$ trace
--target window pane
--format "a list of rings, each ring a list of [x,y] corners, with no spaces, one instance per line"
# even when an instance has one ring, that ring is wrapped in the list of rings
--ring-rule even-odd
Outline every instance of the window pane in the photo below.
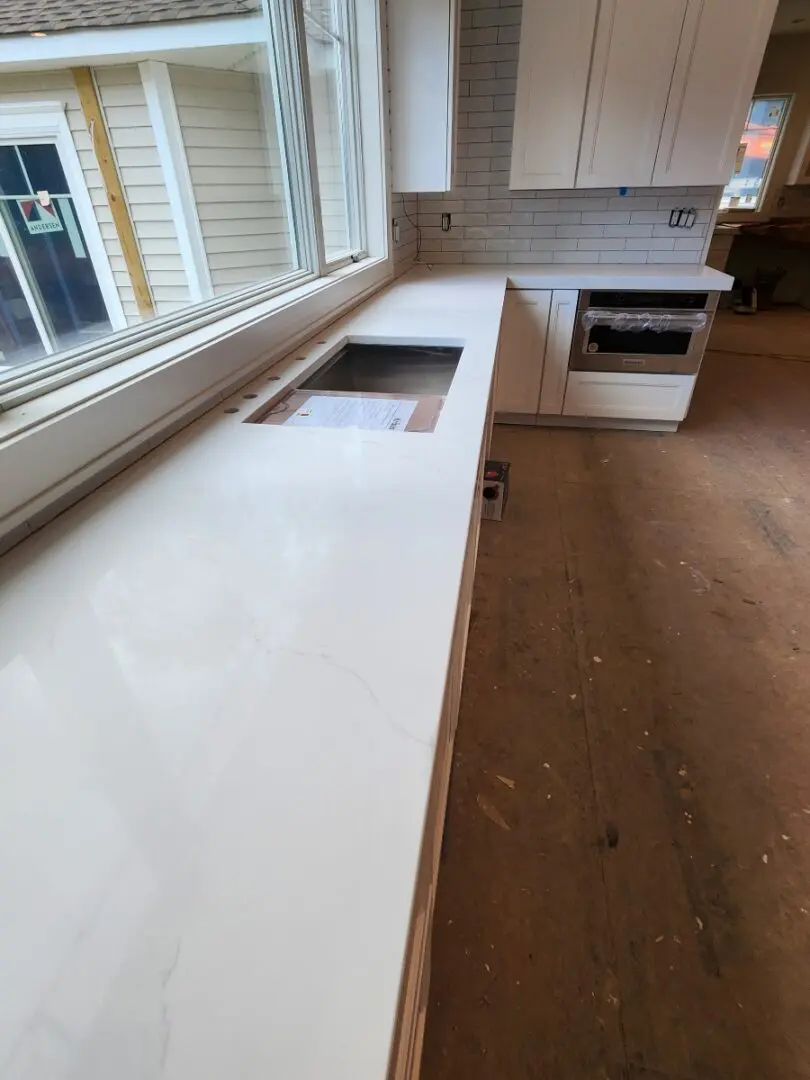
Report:
[[[65,349],[80,345],[112,330],[93,265],[70,197],[54,198],[46,205],[42,205],[33,193],[19,193],[18,198],[2,203],[2,211],[39,309],[50,332],[54,347]]]
[[[788,110],[789,98],[755,98],[751,105],[738,150],[734,174],[724,190],[720,204],[720,209],[739,209],[754,210],[758,206],[777,145],[780,131]]]
[[[303,266],[298,253],[310,250],[298,234],[309,226],[293,208],[287,166],[303,158],[303,150],[283,148],[272,76],[276,63],[265,43],[270,37],[245,19],[245,42],[226,46],[199,46],[196,40],[139,64],[130,61],[93,67],[92,56],[76,66],[92,69],[91,99],[95,96],[124,199],[119,198],[101,173],[90,131],[91,116],[84,113],[72,70],[0,74],[0,222],[0,235],[13,250],[0,258],[0,379],[8,378],[8,368],[104,339],[137,324],[189,312],[214,299],[259,284],[275,284],[317,268]],[[62,107],[46,104],[31,113],[31,138],[19,134],[27,113],[4,116],[1,102],[68,102],[69,132],[59,122]],[[120,33],[127,35],[132,21],[122,6]],[[172,22],[171,2],[160,18]]]
[[[284,184],[284,175],[266,53],[263,48],[241,49],[237,70],[233,66],[234,50],[229,48],[200,50],[206,54],[206,65],[170,65],[171,81],[213,292],[219,295],[258,281],[272,279],[297,269]]]
[[[0,195],[11,195],[15,192],[29,191],[23,171],[20,157],[15,147],[0,145]]]
[[[19,151],[22,164],[33,191],[47,190],[53,194],[68,193],[68,185],[62,169],[58,154],[52,144],[19,145]]]
[[[355,184],[359,178],[352,151],[352,140],[354,136],[351,79],[351,51],[348,36],[349,23],[345,0],[304,0],[305,24],[317,167],[326,257],[332,261],[359,248],[358,229],[354,217],[350,176]]]
[[[0,207],[9,243],[14,247],[20,267],[47,330],[50,343],[54,348],[71,348],[110,332],[112,328],[88,251],[54,144],[20,144],[2,147],[5,164],[3,198]],[[22,290],[16,274],[6,280],[6,288]],[[25,352],[17,352],[17,363],[27,359]],[[46,193],[40,201],[37,192]]]
[[[45,349],[31,314],[30,308],[24,296],[17,276],[5,245],[0,238],[0,373],[14,366],[45,355]]]

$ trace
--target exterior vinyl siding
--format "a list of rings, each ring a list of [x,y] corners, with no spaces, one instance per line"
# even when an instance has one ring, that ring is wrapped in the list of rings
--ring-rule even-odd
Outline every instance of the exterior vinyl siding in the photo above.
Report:
[[[121,181],[129,207],[147,278],[158,316],[182,309],[191,302],[188,285],[152,128],[150,124],[140,74],[135,64],[97,68],[94,74]],[[126,272],[122,258],[113,261],[114,272]]]
[[[281,161],[274,124],[265,127],[260,75],[249,73],[172,65],[169,69],[214,292],[223,293],[254,282],[279,276],[293,269]]]
[[[140,321],[130,280],[125,268],[123,255],[113,222],[91,140],[72,75],[69,71],[48,71],[0,74],[0,102],[52,103],[56,101],[64,103],[66,116],[80,161],[95,214],[112,268],[117,288],[128,322],[135,323]]]

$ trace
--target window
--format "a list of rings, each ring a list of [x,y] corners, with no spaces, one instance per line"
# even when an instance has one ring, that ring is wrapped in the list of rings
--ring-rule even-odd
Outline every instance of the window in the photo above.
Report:
[[[734,173],[724,190],[720,203],[720,210],[756,210],[759,206],[765,191],[768,175],[773,161],[790,104],[790,97],[755,97],[751,104],[737,154]]]
[[[0,239],[6,255],[5,283],[9,293],[0,294],[4,338],[3,363],[12,365],[107,334],[113,329],[56,146],[51,142],[0,144]]]
[[[318,181],[322,211],[324,246],[327,260],[344,258],[360,247],[362,231],[360,217],[358,146],[355,137],[357,126],[354,114],[353,70],[350,33],[345,5],[335,0],[305,0],[304,13]]]
[[[293,287],[365,257],[364,194],[353,0],[270,0],[267,17],[246,0],[222,0],[216,17],[198,18],[187,3],[160,4],[137,26],[124,2],[81,13],[65,0],[20,17],[0,51],[0,408],[9,389],[14,403],[37,391],[44,375],[92,369],[194,326],[199,320]],[[44,59],[19,64],[33,34]],[[85,51],[79,68],[70,47],[73,35]],[[87,43],[98,39],[98,56],[86,55]],[[54,58],[60,49],[67,59],[61,68]]]

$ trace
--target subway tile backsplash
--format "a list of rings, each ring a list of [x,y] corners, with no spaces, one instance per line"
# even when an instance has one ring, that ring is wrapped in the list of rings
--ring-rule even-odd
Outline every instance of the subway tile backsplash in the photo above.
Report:
[[[394,247],[397,266],[417,256],[422,263],[701,263],[722,188],[713,187],[630,189],[622,196],[617,190],[511,191],[509,181],[521,4],[511,0],[462,0],[456,169],[452,192],[395,195],[393,216],[400,221],[400,243]],[[677,206],[696,207],[698,216],[692,229],[669,228],[670,211]],[[451,213],[451,231],[441,231],[441,214]],[[419,231],[402,215],[400,197]]]

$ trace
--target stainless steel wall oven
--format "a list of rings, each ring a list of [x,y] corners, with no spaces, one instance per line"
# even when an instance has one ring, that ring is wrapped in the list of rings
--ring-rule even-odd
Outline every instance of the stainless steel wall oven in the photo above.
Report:
[[[569,369],[579,371],[618,371],[672,374],[696,374],[703,355],[719,297],[718,292],[685,292],[591,290],[580,293]]]

